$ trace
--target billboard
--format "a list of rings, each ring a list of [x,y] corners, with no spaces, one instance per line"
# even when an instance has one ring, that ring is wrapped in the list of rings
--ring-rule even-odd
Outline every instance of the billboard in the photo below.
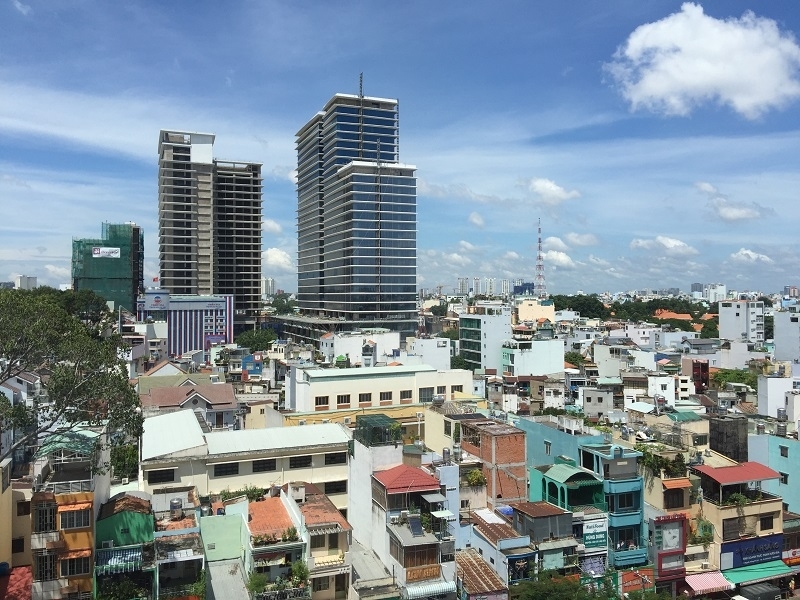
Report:
[[[95,258],[117,258],[117,259],[121,257],[121,249],[117,247],[118,248],[106,247],[92,247],[92,257]]]
[[[583,542],[586,548],[605,548],[607,545],[607,519],[586,520],[583,525]]]
[[[783,534],[772,534],[774,535],[761,536],[722,544],[720,559],[720,565],[722,569],[728,569],[754,565],[775,560],[782,560]]]
[[[169,307],[169,294],[164,292],[159,292],[155,293],[145,293],[144,299],[143,310],[148,311],[154,311],[167,310]]]

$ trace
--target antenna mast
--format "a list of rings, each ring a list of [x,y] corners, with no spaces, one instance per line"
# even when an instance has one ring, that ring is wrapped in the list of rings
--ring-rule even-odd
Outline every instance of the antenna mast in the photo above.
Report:
[[[547,297],[545,278],[544,260],[542,246],[542,239],[541,218],[538,221],[538,243],[536,267],[536,275],[534,285],[534,295],[538,298],[543,299]]]

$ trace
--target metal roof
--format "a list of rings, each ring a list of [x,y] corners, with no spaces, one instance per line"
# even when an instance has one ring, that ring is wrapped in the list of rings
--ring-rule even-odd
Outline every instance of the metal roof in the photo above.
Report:
[[[695,471],[712,479],[722,485],[728,485],[746,483],[753,481],[758,481],[776,479],[780,479],[780,474],[776,471],[760,463],[754,462],[744,462],[736,465],[721,467],[714,467],[707,465],[699,465],[692,467]]]
[[[637,401],[632,403],[628,408],[629,411],[640,412],[646,414],[653,412],[656,408],[654,404],[649,403],[641,401]]]
[[[206,455],[203,433],[194,411],[186,409],[146,418],[143,424],[142,447],[142,461],[199,448],[194,454]]]
[[[666,413],[669,419],[676,422],[686,422],[699,421],[703,419],[696,413],[692,411],[678,411],[674,412]]]
[[[344,368],[340,369],[334,368],[320,369],[322,368],[305,369],[303,373],[305,377],[316,379],[376,378],[377,377],[388,377],[411,374],[422,372],[435,372],[436,368],[429,365],[400,365],[396,366],[388,366],[372,367],[367,369],[363,368]]]
[[[560,483],[566,483],[574,476],[579,474],[583,476],[583,479],[591,479],[595,482],[602,482],[602,480],[596,475],[585,470],[571,465],[560,463],[552,466],[547,470],[545,474],[548,478]]]
[[[275,427],[260,429],[208,432],[205,437],[208,449],[209,457],[241,453],[267,452],[291,448],[298,448],[310,449],[316,447],[339,445],[345,447],[350,439],[346,430],[342,425],[334,423],[288,427]]]
[[[471,595],[507,591],[507,586],[491,566],[487,564],[478,552],[473,549],[456,552],[456,575],[462,579],[466,592]]]
[[[60,450],[66,450],[87,456],[91,456],[96,446],[97,440],[99,433],[86,429],[76,429],[68,431],[59,432],[47,437],[35,454],[35,457],[41,457]]]

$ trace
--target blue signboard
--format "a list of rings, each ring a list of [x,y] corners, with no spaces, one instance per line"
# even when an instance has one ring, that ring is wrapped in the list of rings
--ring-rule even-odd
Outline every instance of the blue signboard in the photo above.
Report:
[[[511,555],[508,556],[508,577],[509,585],[517,581],[526,580],[530,579],[536,571],[536,551],[527,553]]]
[[[765,536],[755,537],[722,544],[721,553],[721,561],[725,568],[735,568],[754,565],[775,560],[782,560],[783,534],[774,534]],[[732,559],[732,564],[726,561]]]

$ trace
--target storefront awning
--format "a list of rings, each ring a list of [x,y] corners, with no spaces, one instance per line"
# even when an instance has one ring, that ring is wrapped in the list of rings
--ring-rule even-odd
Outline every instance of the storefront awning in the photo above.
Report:
[[[58,555],[58,560],[63,560],[92,557],[92,549],[80,549],[78,550],[72,550]]]
[[[77,503],[65,504],[58,505],[57,510],[58,513],[69,511],[77,511],[90,509],[94,506],[92,502],[81,502]]]
[[[681,489],[693,487],[689,479],[690,478],[683,477],[672,479],[662,480],[663,488],[666,489]]]
[[[691,575],[687,575],[685,579],[686,584],[692,589],[692,596],[698,596],[728,590],[735,587],[718,571],[704,573]]]
[[[725,579],[734,585],[756,583],[792,575],[794,571],[781,560],[774,560],[768,562],[742,567],[727,570],[722,573]]]
[[[449,510],[445,509],[446,510],[433,511],[430,513],[433,517],[445,519],[451,520],[450,519],[455,517],[454,513]]]
[[[428,598],[442,594],[454,593],[456,590],[456,585],[455,581],[438,581],[438,582],[414,585],[407,585],[404,590],[404,598],[410,600]]]

